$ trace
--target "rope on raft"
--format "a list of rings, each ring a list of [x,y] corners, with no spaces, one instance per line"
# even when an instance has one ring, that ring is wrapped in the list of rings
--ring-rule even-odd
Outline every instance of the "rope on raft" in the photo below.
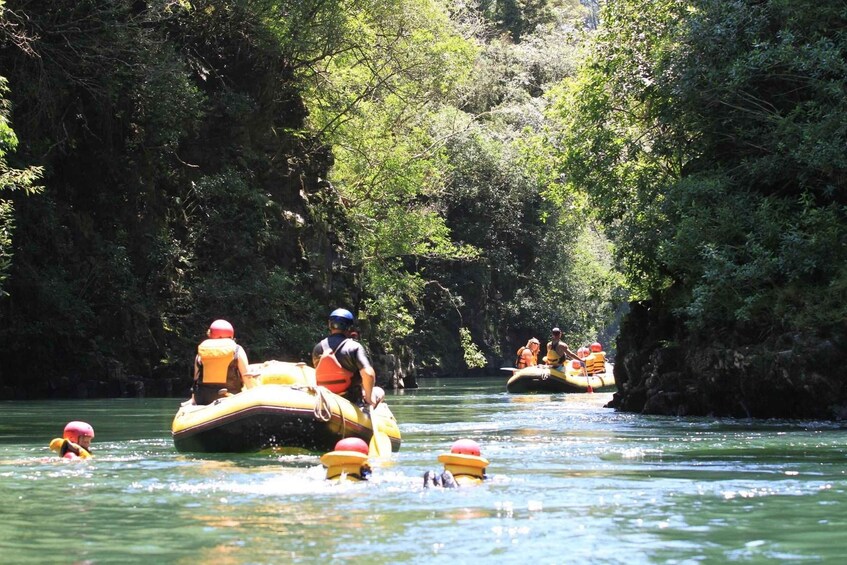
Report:
[[[313,412],[317,420],[328,422],[332,419],[332,411],[330,403],[330,399],[334,396],[341,422],[341,436],[346,438],[346,420],[343,409],[337,395],[333,394],[324,387],[320,386],[308,386],[304,387],[297,387],[315,394],[316,400]]]
[[[315,417],[320,420],[326,422],[330,421],[332,414],[327,391],[324,387],[317,386],[319,387],[307,387],[310,389],[314,390],[316,394],[316,402],[314,412]]]

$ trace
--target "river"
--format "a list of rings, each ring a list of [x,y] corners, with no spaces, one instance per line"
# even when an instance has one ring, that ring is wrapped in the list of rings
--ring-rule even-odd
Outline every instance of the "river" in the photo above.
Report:
[[[827,422],[739,421],[708,418],[647,417],[604,409],[610,393],[517,395],[505,393],[505,378],[423,380],[420,388],[386,396],[404,435],[401,450],[388,462],[377,464],[369,483],[327,483],[317,456],[268,454],[193,456],[175,452],[169,426],[180,399],[0,402],[0,488],[4,501],[0,514],[0,561],[6,563],[442,563],[484,560],[495,563],[603,563],[842,562],[847,555],[847,480],[847,427]],[[486,484],[452,490],[423,488],[422,475],[428,469],[441,469],[436,457],[460,438],[476,439],[490,463]],[[83,419],[95,426],[94,460],[69,463],[51,455],[46,445],[72,419]]]

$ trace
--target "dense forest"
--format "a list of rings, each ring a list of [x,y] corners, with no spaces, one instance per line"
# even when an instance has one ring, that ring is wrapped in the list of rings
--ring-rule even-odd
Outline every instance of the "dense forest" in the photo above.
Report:
[[[385,385],[412,386],[417,375],[494,374],[531,335],[544,339],[558,325],[573,347],[599,338],[616,361],[615,408],[652,413],[841,418],[847,411],[843,371],[847,357],[847,275],[845,59],[847,11],[842,2],[770,1],[387,0],[91,1],[0,1],[0,398],[188,394],[192,356],[211,319],[228,318],[252,360],[306,360],[332,308],[350,308]]]

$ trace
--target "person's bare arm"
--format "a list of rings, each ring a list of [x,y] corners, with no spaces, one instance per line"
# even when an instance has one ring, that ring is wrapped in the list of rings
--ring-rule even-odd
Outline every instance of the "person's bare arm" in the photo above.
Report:
[[[360,369],[360,374],[362,381],[363,394],[365,402],[369,405],[375,405],[374,401],[372,397],[374,385],[376,380],[375,370],[371,366]]]
[[[564,346],[564,350],[568,357],[572,358],[570,359],[580,360],[579,356],[570,349],[566,343]]]
[[[243,387],[247,389],[254,387],[254,375],[248,374],[249,368],[249,362],[245,351],[243,347],[238,347],[237,362],[239,373],[241,375]]]

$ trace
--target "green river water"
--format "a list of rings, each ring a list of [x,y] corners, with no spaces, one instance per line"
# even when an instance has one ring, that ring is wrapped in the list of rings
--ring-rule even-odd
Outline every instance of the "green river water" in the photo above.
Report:
[[[480,380],[423,380],[420,389],[386,396],[404,435],[402,447],[389,462],[375,465],[371,482],[338,484],[326,482],[317,455],[259,454],[199,456],[176,453],[170,435],[170,424],[180,399],[0,402],[0,563],[459,563],[733,563],[842,563],[847,556],[847,427],[825,422],[737,421],[708,418],[666,418],[617,413],[603,407],[611,393],[517,395],[505,393],[505,377]],[[490,462],[486,484],[452,490],[423,489],[422,476],[427,469],[441,469],[436,457],[460,438],[475,439]],[[69,463],[51,455],[46,445],[72,419],[83,419],[95,426],[94,460]]]

